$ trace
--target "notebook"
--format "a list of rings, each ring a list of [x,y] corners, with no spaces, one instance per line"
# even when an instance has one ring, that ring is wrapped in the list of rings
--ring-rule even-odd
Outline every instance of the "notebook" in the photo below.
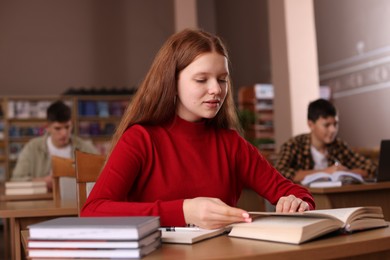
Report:
[[[390,181],[390,140],[383,140],[381,141],[380,150],[379,161],[377,173],[376,182],[379,182]]]

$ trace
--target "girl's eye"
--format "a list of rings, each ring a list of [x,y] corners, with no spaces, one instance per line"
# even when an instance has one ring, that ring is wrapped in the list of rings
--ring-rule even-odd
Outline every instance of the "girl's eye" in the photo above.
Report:
[[[206,81],[206,79],[196,79],[194,80],[198,83],[205,83]]]
[[[227,83],[227,80],[225,79],[218,79],[218,82],[223,83]]]

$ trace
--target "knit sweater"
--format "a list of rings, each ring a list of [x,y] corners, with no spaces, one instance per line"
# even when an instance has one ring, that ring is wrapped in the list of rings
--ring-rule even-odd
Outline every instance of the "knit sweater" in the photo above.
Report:
[[[306,189],[294,184],[285,178],[273,168],[254,146],[238,135],[237,131],[224,129],[216,129],[202,122],[196,123],[189,122],[177,117],[172,122],[159,126],[133,125],[126,130],[115,147],[87,200],[81,212],[81,216],[132,216],[149,215],[160,216],[161,226],[184,226],[183,200],[198,197],[210,197],[219,198],[228,205],[235,206],[244,187],[251,188],[275,205],[280,197],[292,194],[309,203],[310,209],[314,209],[314,202],[312,197]]]
[[[50,172],[51,168],[51,157],[47,146],[47,142],[48,134],[31,139],[23,148],[21,152],[18,157],[17,163],[13,171],[11,180],[15,181],[26,181],[35,178],[47,176]],[[97,153],[97,150],[94,146],[90,140],[85,140],[79,137],[75,136],[71,136],[72,151],[78,149],[85,152],[92,153]],[[71,154],[73,158],[74,156],[73,151]]]

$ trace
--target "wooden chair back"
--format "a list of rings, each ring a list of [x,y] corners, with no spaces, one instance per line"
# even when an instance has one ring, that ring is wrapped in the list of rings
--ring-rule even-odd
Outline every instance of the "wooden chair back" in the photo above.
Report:
[[[76,177],[77,195],[78,212],[79,214],[83,206],[86,201],[88,195],[87,192],[87,184],[96,182],[104,165],[107,156],[83,152],[79,150],[75,150]]]
[[[61,200],[60,183],[60,177],[67,177],[74,178],[76,177],[76,173],[74,165],[74,161],[73,159],[56,156],[52,156],[51,159],[52,167],[52,171],[53,193],[53,198],[55,202],[59,202]]]

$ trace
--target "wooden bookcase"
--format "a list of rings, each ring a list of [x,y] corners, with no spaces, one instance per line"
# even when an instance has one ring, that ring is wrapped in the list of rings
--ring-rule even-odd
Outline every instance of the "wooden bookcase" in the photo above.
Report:
[[[269,84],[257,84],[253,85],[240,87],[238,95],[238,104],[239,112],[245,133],[245,138],[256,146],[267,159],[272,163],[275,161],[275,151],[274,128],[274,114],[273,107],[274,97],[273,86]]]
[[[2,116],[0,113],[0,182],[8,180],[16,163],[18,155],[25,144],[32,138],[45,134],[46,114],[47,107],[53,102],[59,99],[63,101],[72,108],[73,133],[83,138],[91,140],[102,155],[108,152],[111,138],[131,97],[123,95],[119,96],[86,96],[82,95],[78,96],[72,96],[65,95],[61,96],[9,96],[0,98],[2,112]]]
[[[0,99],[0,182],[4,182],[6,178],[7,161],[6,158],[7,158],[6,153],[7,147],[6,149],[6,144],[5,137],[6,139],[5,118],[4,112],[5,110],[5,104],[4,99]]]

